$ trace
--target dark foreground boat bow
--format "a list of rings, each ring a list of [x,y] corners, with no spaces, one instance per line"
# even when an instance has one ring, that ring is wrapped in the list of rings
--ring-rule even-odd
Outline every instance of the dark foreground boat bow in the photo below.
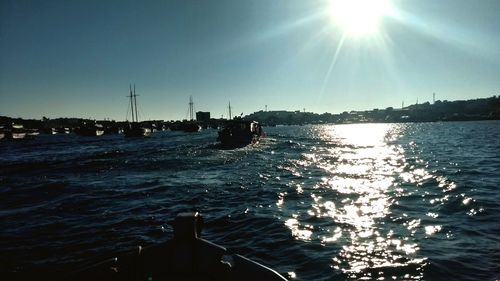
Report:
[[[123,257],[110,259],[99,264],[80,270],[67,279],[72,281],[81,280],[228,280],[258,280],[281,281],[288,280],[272,269],[237,254],[232,254],[225,248],[200,238],[202,221],[199,213],[181,213],[176,218],[174,224],[174,238],[161,245],[144,248],[139,247],[137,252]]]

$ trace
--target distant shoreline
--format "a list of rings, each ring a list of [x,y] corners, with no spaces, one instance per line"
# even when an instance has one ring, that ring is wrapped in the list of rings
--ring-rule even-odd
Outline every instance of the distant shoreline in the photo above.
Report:
[[[377,109],[362,111],[351,111],[338,114],[325,113],[321,114],[309,112],[295,111],[258,111],[243,117],[245,119],[258,121],[265,126],[288,125],[325,124],[379,123],[402,123],[425,122],[460,121],[500,120],[500,96],[493,96],[488,98],[452,101],[437,101],[432,104],[428,102],[420,104],[416,104],[401,108],[390,107],[383,109]],[[21,124],[26,128],[39,129],[47,128],[76,127],[83,122],[97,122],[103,124],[123,124],[128,121],[102,120],[95,120],[80,118],[56,118],[28,119],[0,116],[0,125],[6,125],[14,123]],[[148,120],[141,122],[160,127],[172,127],[187,120],[175,120],[168,121],[160,120]],[[227,119],[212,119],[198,122],[207,127],[218,127]]]

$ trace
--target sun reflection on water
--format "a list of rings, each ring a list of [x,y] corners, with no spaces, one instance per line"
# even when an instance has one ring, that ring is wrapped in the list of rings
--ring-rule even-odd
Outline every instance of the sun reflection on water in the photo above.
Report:
[[[404,148],[395,142],[402,133],[403,126],[392,124],[361,124],[353,125],[324,126],[314,131],[317,137],[326,143],[325,147],[313,147],[299,159],[293,160],[296,167],[307,169],[320,169],[323,175],[317,179],[317,183],[309,188],[299,185],[296,189],[296,196],[310,196],[309,200],[305,199],[308,209],[301,212],[295,212],[284,222],[296,239],[304,241],[318,240],[324,247],[342,245],[336,256],[332,257],[332,268],[342,271],[349,278],[360,279],[397,278],[390,273],[384,274],[382,269],[403,267],[412,269],[413,275],[407,275],[408,279],[417,280],[422,279],[422,270],[417,270],[425,265],[425,259],[418,256],[419,246],[413,236],[417,230],[431,236],[441,230],[441,225],[422,225],[421,220],[409,217],[405,212],[400,218],[395,218],[392,209],[398,206],[398,198],[412,194],[401,187],[401,183],[412,184],[417,187],[433,177],[425,170],[414,166],[406,160]],[[276,206],[284,209],[289,194],[281,192]],[[321,219],[326,222],[321,227],[314,227],[304,222],[312,218]],[[444,190],[454,187],[445,178],[437,179]],[[426,218],[435,219],[437,215],[429,212]],[[470,201],[465,197],[464,204]]]

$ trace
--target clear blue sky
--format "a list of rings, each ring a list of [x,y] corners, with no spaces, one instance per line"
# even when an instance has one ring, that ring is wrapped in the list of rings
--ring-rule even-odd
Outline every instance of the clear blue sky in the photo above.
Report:
[[[351,37],[332,15],[330,0],[219,0],[138,1],[48,0],[1,0],[0,5],[0,115],[29,118],[84,117],[124,120],[128,103],[127,98],[129,83],[136,83],[141,119],[184,119],[188,110],[189,95],[193,96],[196,111],[210,111],[214,117],[227,116],[227,101],[232,103],[234,113],[248,114],[263,109],[267,104],[269,110],[300,110],[337,113],[347,110],[362,110],[405,105],[432,100],[432,93],[436,92],[436,99],[449,100],[478,98],[500,95],[500,0],[390,0],[391,11],[381,17],[375,33]]]

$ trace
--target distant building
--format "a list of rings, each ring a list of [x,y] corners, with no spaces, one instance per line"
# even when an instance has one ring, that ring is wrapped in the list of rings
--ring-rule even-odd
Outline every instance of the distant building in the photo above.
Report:
[[[204,112],[198,111],[200,112],[196,112],[196,120],[200,122],[209,122],[210,120],[210,112]]]

